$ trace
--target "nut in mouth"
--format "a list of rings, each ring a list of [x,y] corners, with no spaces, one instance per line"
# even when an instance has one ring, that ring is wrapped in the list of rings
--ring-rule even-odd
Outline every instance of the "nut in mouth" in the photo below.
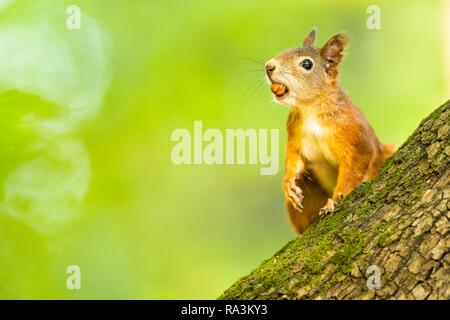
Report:
[[[278,98],[280,98],[284,96],[284,95],[288,93],[288,88],[283,84],[275,82],[274,81],[271,85],[271,90],[274,95]]]

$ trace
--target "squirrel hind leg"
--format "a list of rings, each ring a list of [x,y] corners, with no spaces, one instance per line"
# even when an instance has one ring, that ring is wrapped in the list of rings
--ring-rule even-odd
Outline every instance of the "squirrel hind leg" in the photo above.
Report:
[[[311,177],[304,176],[296,182],[303,192],[303,199],[302,203],[303,209],[300,211],[292,206],[292,204],[288,201],[286,205],[288,214],[292,227],[297,234],[301,234],[314,222],[319,219],[319,210],[328,202],[328,195],[315,179]]]
[[[395,145],[391,144],[384,144],[382,145],[383,161],[384,161],[387,159],[397,151],[397,147]]]
[[[382,144],[381,147],[380,153],[378,154],[376,159],[371,165],[366,176],[367,179],[372,179],[378,175],[381,167],[386,160],[390,157],[397,151],[397,147],[395,145],[391,144]]]

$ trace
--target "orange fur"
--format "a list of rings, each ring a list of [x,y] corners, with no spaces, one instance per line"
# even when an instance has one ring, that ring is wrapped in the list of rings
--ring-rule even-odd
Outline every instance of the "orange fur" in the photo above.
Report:
[[[351,101],[341,89],[338,80],[338,65],[343,56],[343,52],[348,40],[345,35],[339,34],[333,37],[320,49],[311,48],[315,38],[315,31],[309,34],[303,43],[308,46],[289,50],[279,55],[267,63],[268,76],[271,83],[285,86],[285,94],[277,92],[276,101],[288,105],[291,109],[287,123],[288,138],[285,161],[285,173],[283,185],[290,220],[297,234],[303,233],[309,225],[318,219],[320,210],[330,211],[362,181],[371,179],[377,175],[382,164],[395,150],[394,146],[380,144],[373,129],[363,114]],[[301,69],[301,61],[306,58],[313,62],[314,68],[307,70]]]

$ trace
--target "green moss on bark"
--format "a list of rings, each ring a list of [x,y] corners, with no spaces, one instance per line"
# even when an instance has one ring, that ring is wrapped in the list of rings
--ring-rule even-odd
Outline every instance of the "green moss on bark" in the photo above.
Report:
[[[265,261],[249,275],[241,278],[218,299],[309,299],[328,298],[334,299],[404,297],[417,297],[419,290],[414,290],[414,281],[424,283],[428,281],[432,291],[425,297],[449,298],[450,290],[444,290],[449,280],[433,285],[436,277],[424,278],[403,270],[415,256],[415,250],[421,250],[429,237],[435,237],[436,220],[448,213],[445,197],[450,196],[449,183],[449,130],[441,128],[450,122],[450,100],[427,117],[401,147],[396,154],[385,162],[378,177],[372,181],[360,184],[349,196],[344,199],[337,211],[309,228],[303,235],[287,244],[271,258]],[[392,280],[392,285],[376,292],[365,287],[365,271],[370,264],[377,264],[383,269],[385,281]],[[450,266],[441,262],[442,269],[434,270],[443,274],[450,274]],[[424,194],[428,192],[442,193],[442,198],[436,197],[429,201]],[[442,259],[450,255],[445,243],[443,253],[438,252]],[[430,229],[428,229],[427,212],[433,212]],[[426,249],[421,256],[425,262],[429,258]],[[403,289],[404,279],[410,279]],[[436,207],[445,209],[435,211]],[[448,224],[448,220],[441,220]]]

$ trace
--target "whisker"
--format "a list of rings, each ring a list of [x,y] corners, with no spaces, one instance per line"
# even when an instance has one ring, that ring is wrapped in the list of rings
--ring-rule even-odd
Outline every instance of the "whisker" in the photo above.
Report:
[[[240,107],[233,116],[236,117],[244,110],[247,105],[248,102],[254,93],[254,92],[258,90],[263,83],[265,82],[265,78],[261,78],[255,82],[248,87],[238,98],[234,104],[234,109],[235,109],[240,105],[241,105],[241,109]],[[241,104],[241,102],[245,97],[245,101]]]
[[[242,59],[258,64],[262,66],[265,66],[265,63],[263,63],[255,59],[246,57],[242,57]]]
[[[262,96],[263,96],[262,91],[259,90],[259,89],[264,82],[261,82],[258,86],[258,87],[255,92],[258,92],[258,95],[255,102],[255,105],[258,105],[260,101]]]
[[[245,102],[246,105],[248,101],[249,101],[252,96],[253,95],[258,91],[261,86],[265,81],[265,79],[261,79],[253,89],[251,93],[248,96]]]
[[[256,69],[254,70],[245,70],[238,72],[238,74],[249,73],[259,72],[264,73],[265,71],[260,69]]]

